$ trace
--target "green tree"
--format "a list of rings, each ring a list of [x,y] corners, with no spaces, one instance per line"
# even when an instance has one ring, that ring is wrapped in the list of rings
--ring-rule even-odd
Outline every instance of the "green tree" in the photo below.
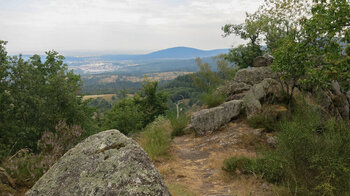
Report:
[[[112,107],[112,109],[105,114],[105,119],[103,127],[105,130],[110,129],[117,129],[123,133],[123,134],[127,134],[140,131],[143,127],[143,114],[141,110],[139,105],[135,104],[134,100],[131,98],[125,98]]]
[[[348,87],[350,76],[350,64],[349,51],[350,32],[349,28],[350,12],[350,4],[345,0],[338,1],[314,1],[312,5],[309,18],[303,17],[300,22],[301,28],[297,34],[293,34],[279,41],[280,46],[274,51],[275,61],[273,66],[274,70],[282,72],[284,79],[291,79],[293,86],[298,84],[312,89],[327,88],[331,82],[335,80],[340,82],[344,87]]]
[[[4,109],[0,113],[0,131],[2,148],[6,149],[4,153],[9,154],[26,147],[37,151],[36,145],[43,132],[48,131],[54,131],[56,126],[60,121],[64,121],[69,125],[78,125],[86,129],[88,134],[96,130],[92,118],[92,111],[78,95],[81,85],[80,76],[76,75],[71,71],[67,71],[67,65],[63,64],[64,57],[53,51],[46,52],[46,62],[41,62],[41,57],[37,55],[32,56],[28,60],[24,60],[21,55],[18,57],[8,57],[4,48],[5,41],[0,43],[1,69],[1,82],[0,103]]]
[[[166,104],[168,97],[165,93],[161,92],[158,92],[158,82],[156,81],[152,82],[152,81],[145,80],[142,85],[142,89],[138,96],[135,96],[135,103],[138,103],[143,112],[144,117],[143,118],[144,122],[144,126],[154,121],[158,116],[163,115],[164,115],[166,111],[168,108]]]
[[[224,38],[232,34],[240,37],[241,39],[250,41],[244,45],[239,45],[238,47],[230,49],[228,54],[226,55],[226,59],[240,68],[245,68],[253,65],[253,59],[258,56],[262,55],[262,52],[260,43],[261,25],[261,21],[256,19],[256,14],[250,14],[246,13],[247,17],[245,23],[239,24],[227,24],[221,28],[224,32]]]
[[[201,59],[200,58],[196,58],[197,66],[199,67],[200,71],[193,75],[192,74],[193,82],[194,86],[195,86],[203,92],[207,92],[212,90],[217,87],[217,86],[223,82],[222,80],[217,73],[212,71],[209,64],[207,63],[203,63]]]
[[[139,131],[143,128],[148,124],[152,122],[160,115],[164,115],[167,109],[166,103],[168,99],[167,95],[161,92],[158,92],[158,82],[153,82],[145,80],[143,83],[143,87],[141,91],[132,98],[125,98],[121,101],[114,105],[112,109],[108,112],[106,114],[105,118],[104,129],[117,129],[123,133],[127,134]]]

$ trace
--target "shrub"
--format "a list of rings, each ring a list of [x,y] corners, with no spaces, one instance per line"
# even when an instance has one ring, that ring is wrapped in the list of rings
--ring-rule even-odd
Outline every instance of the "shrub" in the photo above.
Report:
[[[168,121],[163,117],[158,117],[155,121],[150,124],[141,132],[139,142],[142,147],[148,154],[152,160],[155,160],[159,158],[163,158],[169,156],[168,151],[171,143],[171,139],[170,135],[171,129]]]
[[[233,158],[226,159],[224,160],[222,169],[233,174],[235,174],[237,170],[241,172],[245,173],[249,172],[252,166],[253,166],[253,162],[251,159],[244,157],[231,157]]]
[[[227,98],[225,94],[217,93],[218,92],[208,91],[210,92],[203,93],[201,96],[201,101],[210,108],[215,107],[223,103],[226,99]]]
[[[178,119],[175,113],[168,115],[168,120],[169,118],[170,122],[172,128],[171,137],[180,136],[184,135],[184,129],[187,125],[189,121],[189,116],[187,114],[183,113],[179,115],[179,117]]]
[[[224,160],[222,169],[233,174],[235,174],[237,170],[242,173],[247,174],[258,174],[260,175],[269,182],[281,182],[284,176],[284,171],[283,166],[281,163],[281,161],[272,159],[271,157],[252,159],[244,157],[233,157],[228,159]]]
[[[254,128],[265,128],[266,131],[275,131],[279,129],[279,121],[282,116],[281,114],[283,114],[287,110],[285,107],[277,105],[264,105],[261,112],[251,117],[247,120],[248,125]]]
[[[291,120],[284,120],[281,124],[281,131],[278,135],[279,144],[276,155],[284,159],[285,167],[288,171],[287,181],[294,182],[295,178],[298,183],[295,190],[299,190],[299,193],[310,194],[341,195],[345,195],[350,194],[350,134],[350,127],[349,122],[343,122],[332,120],[323,121],[320,117],[320,113],[316,109],[306,106],[297,109]]]
[[[288,185],[289,192],[294,195],[350,195],[350,125],[349,121],[337,121],[333,119],[322,119],[320,113],[316,107],[309,106],[304,103],[298,105],[294,106],[294,111],[290,117],[282,119],[280,123],[280,129],[277,133],[278,146],[275,150],[271,150],[263,153],[263,158],[254,159],[240,158],[235,157],[224,161],[223,165],[223,169],[232,173],[238,169],[240,171],[244,173],[250,173],[261,174],[263,178],[270,182]]]
[[[66,152],[80,141],[83,138],[81,137],[84,133],[84,130],[78,126],[68,126],[65,122],[61,121],[56,127],[55,132],[45,132],[40,140],[39,139],[38,145],[41,149],[41,154],[35,154],[30,151],[30,149],[22,149],[14,155],[3,162],[2,165],[7,171],[11,177],[15,179],[16,185],[20,187],[29,187],[33,186],[36,181]]]
[[[138,132],[143,129],[143,115],[144,115],[139,105],[135,103],[133,99],[127,98],[126,98],[114,105],[112,109],[106,113],[103,127],[105,130],[110,129],[117,129],[121,132],[126,135],[131,133]]]

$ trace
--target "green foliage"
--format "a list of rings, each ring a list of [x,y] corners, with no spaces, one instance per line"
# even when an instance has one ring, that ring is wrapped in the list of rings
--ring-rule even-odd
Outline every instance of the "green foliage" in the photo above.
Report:
[[[50,130],[54,130],[59,121],[64,121],[69,125],[78,125],[87,130],[87,134],[97,130],[92,119],[92,111],[78,94],[80,89],[81,82],[80,77],[67,70],[67,66],[63,63],[64,57],[53,51],[46,52],[46,62],[41,62],[41,56],[35,55],[25,61],[21,56],[17,57],[7,57],[4,45],[6,43],[2,41],[0,43],[0,102],[1,106],[0,117],[0,136],[1,156],[9,155],[25,147],[37,151],[37,142],[45,131]]]
[[[150,124],[141,132],[140,137],[140,143],[142,147],[147,153],[153,161],[154,160],[160,158],[165,158],[169,156],[168,152],[171,142],[171,138],[170,133],[171,129],[169,125],[169,123],[164,117],[160,117]]]
[[[185,113],[181,113],[178,119],[176,113],[170,113],[169,115],[168,113],[168,118],[170,121],[170,123],[172,128],[171,137],[180,136],[184,135],[184,131],[183,131],[186,127],[189,121],[189,116]]]
[[[337,121],[333,119],[323,119],[321,113],[317,107],[306,104],[305,100],[301,99],[296,101],[293,107],[292,114],[284,116],[277,127],[277,138],[278,144],[275,149],[266,149],[260,154],[261,158],[248,159],[246,158],[235,157],[225,160],[223,164],[223,169],[234,174],[238,171],[242,173],[250,173],[259,174],[265,179],[270,182],[280,184],[287,186],[290,194],[297,195],[350,195],[350,159],[350,125],[348,121]]]
[[[33,186],[38,179],[66,152],[71,148],[75,146],[82,138],[80,137],[84,134],[84,130],[78,126],[69,126],[64,122],[61,121],[56,127],[54,132],[45,132],[37,143],[41,150],[39,154],[32,153],[29,149],[22,149],[12,156],[6,159],[2,163],[2,167],[5,168],[12,178],[14,178],[17,187],[29,187]]]
[[[113,107],[110,111],[106,112],[105,116],[105,120],[103,126],[104,130],[111,129],[117,129],[124,134],[127,134],[140,131],[143,127],[143,115],[140,106],[136,104],[132,98],[127,98],[122,100],[115,105]]]
[[[108,110],[112,107],[110,103],[103,98],[99,97],[94,99],[89,99],[88,102],[88,106],[98,109],[99,112],[103,112]],[[115,101],[115,96],[114,97],[113,95],[112,100]]]
[[[280,124],[280,129],[277,133],[278,144],[276,150],[269,150],[263,153],[263,158],[254,159],[238,158],[235,157],[224,162],[223,169],[230,172],[235,172],[237,168],[240,172],[260,174],[269,182],[280,183],[288,186],[291,194],[308,195],[346,195],[350,194],[350,162],[349,158],[350,146],[350,126],[349,122],[336,121],[333,119],[323,120],[317,108],[303,104],[295,106],[294,111],[291,117],[283,119]]]
[[[350,126],[348,122],[338,122],[332,119],[327,121],[322,120],[318,110],[309,106],[302,105],[300,108],[298,108],[291,119],[282,121],[281,126],[281,131],[278,135],[279,146],[275,155],[281,158],[287,170],[287,174],[286,179],[291,183],[297,180],[299,186],[294,190],[299,190],[301,193],[306,192],[312,193],[317,195],[323,193],[326,195],[346,195],[350,193],[349,186],[350,188],[350,163],[349,158],[350,142]]]
[[[145,81],[143,84],[143,88],[140,93],[131,98],[126,98],[117,103],[113,107],[110,111],[106,112],[105,116],[104,129],[117,129],[123,133],[128,134],[138,132],[157,117],[164,114],[167,109],[166,103],[167,101],[167,95],[161,92],[157,92],[158,86],[158,82],[153,82]]]
[[[197,65],[200,69],[200,71],[196,73],[198,74],[192,75],[193,79],[193,84],[199,89],[203,92],[207,92],[215,88],[216,88],[217,85],[222,84],[223,81],[222,80],[217,73],[212,71],[209,64],[207,63],[202,63],[201,59],[199,58],[196,59]]]
[[[275,160],[269,157],[267,158],[252,158],[254,159],[243,157],[231,157],[233,158],[226,159],[224,160],[222,169],[233,174],[233,175],[238,171],[245,174],[258,174],[260,175],[269,182],[273,183],[280,182],[281,182],[284,176],[284,170],[283,166],[280,161]]]
[[[154,82],[148,81],[147,80],[143,82],[142,87],[143,87],[139,96],[135,96],[134,99],[135,103],[140,105],[140,108],[143,114],[143,122],[144,126],[154,121],[158,116],[163,115],[164,115],[166,110],[167,110],[167,106],[166,104],[168,97],[165,93],[156,91],[158,90],[158,82]]]
[[[228,64],[227,58],[226,60],[227,55],[223,54],[224,55],[220,55],[212,58],[214,59],[212,60],[216,61],[219,77],[225,80],[230,80],[234,79],[234,77],[237,71],[237,69],[231,66],[231,68]]]
[[[227,54],[226,58],[229,62],[233,63],[239,68],[246,68],[253,65],[253,59],[258,56],[261,56],[262,54],[262,50],[261,52],[260,46],[249,44],[245,44],[247,45],[239,45],[238,47],[230,49],[228,54]]]
[[[253,59],[258,56],[262,56],[262,52],[259,37],[261,33],[261,21],[256,19],[256,14],[251,15],[247,14],[247,19],[246,17],[245,23],[239,24],[227,24],[222,28],[225,37],[233,34],[240,37],[240,38],[245,40],[249,40],[248,44],[243,45],[239,45],[238,47],[230,49],[228,53],[225,58],[232,63],[233,63],[240,68],[246,68],[253,65]]]
[[[223,103],[226,99],[226,95],[221,93],[219,93],[215,91],[212,91],[204,93],[201,96],[201,101],[210,108],[215,107]]]
[[[301,85],[308,88],[324,88],[328,87],[331,81],[336,80],[340,82],[344,88],[349,88],[350,70],[350,59],[349,54],[350,32],[349,28],[350,12],[350,3],[346,0],[315,1],[305,0],[288,1],[282,0],[275,0],[273,1],[265,1],[258,11],[252,14],[247,14],[245,23],[237,25],[235,24],[229,24],[222,27],[226,36],[232,34],[239,36],[243,39],[249,39],[250,41],[247,46],[240,46],[231,50],[227,58],[242,67],[251,59],[251,55],[241,55],[244,54],[253,54],[255,50],[253,48],[258,45],[259,41],[264,41],[267,45],[266,50],[271,53],[275,58],[273,69],[283,74],[282,80],[284,85],[284,90],[292,97],[294,87]]]
[[[248,125],[254,128],[265,128],[265,131],[277,131],[279,128],[279,121],[282,117],[283,112],[287,113],[287,112],[276,107],[274,107],[270,105],[264,105],[261,112],[256,114],[248,119],[247,120]],[[282,106],[277,106],[280,107]]]

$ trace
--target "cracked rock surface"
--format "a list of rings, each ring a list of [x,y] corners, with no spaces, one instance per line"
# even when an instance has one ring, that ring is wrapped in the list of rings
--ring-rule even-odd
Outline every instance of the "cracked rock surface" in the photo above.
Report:
[[[169,195],[168,190],[164,184],[158,172],[147,155],[135,141],[125,136],[117,130],[108,130],[89,137],[67,152],[56,164],[52,166],[26,194],[27,196],[46,195],[140,195]]]

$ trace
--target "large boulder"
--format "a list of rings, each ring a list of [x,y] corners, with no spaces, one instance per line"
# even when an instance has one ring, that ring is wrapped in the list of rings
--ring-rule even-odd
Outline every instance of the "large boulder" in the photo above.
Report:
[[[259,56],[253,59],[253,67],[264,67],[268,66],[273,63],[274,57],[272,56],[267,54],[263,56]]]
[[[331,90],[334,95],[341,95],[342,94],[341,89],[341,88],[338,82],[334,81],[331,83]]]
[[[279,99],[282,96],[279,83],[275,80],[270,78],[266,78],[260,83],[254,85],[247,93],[243,99],[245,108],[246,110],[247,117],[249,118],[258,113],[261,112],[262,103],[260,102],[272,103]]]
[[[223,125],[229,122],[235,117],[239,115],[241,110],[243,101],[241,100],[231,100],[233,101],[226,102],[217,107],[201,110],[195,113],[191,116],[191,125],[197,134],[198,135],[204,135],[218,129],[219,128]]]
[[[341,94],[337,95],[336,94],[333,98],[333,102],[335,106],[338,110],[340,115],[341,115],[342,119],[347,120],[349,120],[349,103],[346,96],[347,95]]]
[[[245,94],[251,87],[251,85],[242,82],[230,81],[223,86],[218,89],[219,93],[223,93],[227,95],[227,97],[226,101],[234,100],[236,99],[238,100],[243,98]]]
[[[347,94],[344,94],[339,91],[335,90],[338,89],[333,87],[335,86],[332,86],[331,90],[325,90],[320,92],[320,105],[324,112],[323,114],[325,114],[333,117],[338,120],[346,120],[350,119],[350,103]]]
[[[332,97],[334,96],[331,91],[327,91],[329,90],[325,91],[321,91],[320,94],[320,100],[319,102],[320,106],[323,110],[322,109],[323,113],[321,114],[326,114],[331,116],[338,120],[342,119],[340,114],[336,106],[334,105]]]
[[[234,78],[235,83],[236,82],[239,82],[251,85],[257,84],[261,82],[266,78],[269,78],[278,79],[279,77],[280,76],[269,67],[254,67],[252,68],[248,68],[239,70],[236,74]]]
[[[78,195],[95,195],[99,196],[106,195],[152,195],[167,196],[169,193],[158,172],[146,154],[136,142],[125,136],[117,130],[108,130],[89,137],[70,150],[40,178],[37,182],[26,194],[26,196],[47,195],[57,195],[61,196]]]

